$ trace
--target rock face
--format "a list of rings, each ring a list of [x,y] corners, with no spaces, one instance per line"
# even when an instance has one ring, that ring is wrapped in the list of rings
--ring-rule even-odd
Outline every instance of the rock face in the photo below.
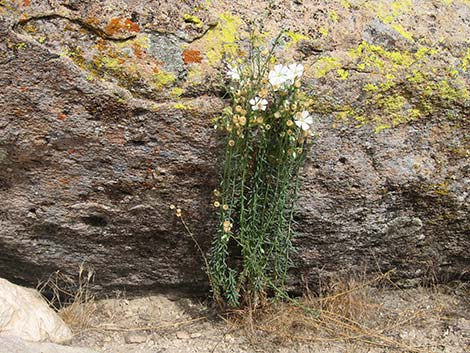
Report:
[[[213,2],[189,0],[178,6],[157,1],[6,1],[0,2],[0,211],[0,275],[18,283],[32,284],[57,269],[74,275],[82,262],[96,270],[96,287],[107,291],[124,288],[128,291],[203,290],[207,287],[201,259],[192,242],[167,206],[177,203],[202,247],[208,250],[214,227],[214,211],[211,207],[212,190],[216,187],[221,136],[213,130],[211,121],[223,108],[224,61],[244,53],[250,20],[262,20],[267,37],[275,37],[281,27],[288,28],[279,55],[303,61],[306,67],[305,82],[315,104],[316,130],[320,133],[307,161],[297,217],[297,253],[292,274],[293,284],[305,281],[315,284],[319,277],[347,273],[396,269],[396,278],[408,285],[424,279],[468,279],[469,218],[469,153],[470,7],[467,1],[364,1],[298,2]]]
[[[43,341],[62,342],[72,339],[72,333],[62,320],[48,305],[36,290],[21,287],[0,278],[0,337],[11,336],[30,341]],[[1,343],[3,338],[0,338]]]

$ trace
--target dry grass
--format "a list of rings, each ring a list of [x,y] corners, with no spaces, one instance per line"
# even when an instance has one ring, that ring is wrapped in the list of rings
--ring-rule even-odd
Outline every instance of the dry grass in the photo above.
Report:
[[[236,310],[228,313],[224,318],[227,324],[227,332],[245,331],[245,336],[255,347],[273,347],[281,345],[289,346],[293,343],[313,343],[321,347],[342,346],[345,352],[366,352],[368,347],[381,347],[377,351],[398,352],[430,353],[434,351],[427,345],[433,342],[420,340],[421,346],[410,336],[400,335],[404,332],[420,327],[425,330],[445,321],[448,314],[446,297],[439,297],[438,290],[431,296],[420,296],[419,289],[409,292],[397,288],[390,292],[390,285],[394,285],[390,278],[391,273],[386,273],[367,280],[354,278],[330,280],[320,291],[321,295],[313,295],[307,288],[303,298],[289,303],[269,303],[255,309]],[[108,318],[103,318],[103,308],[99,309],[89,288],[94,274],[81,266],[77,277],[71,278],[57,272],[39,287],[40,291],[47,294],[50,305],[56,309],[67,324],[73,329],[76,334],[93,331],[106,335],[106,332],[156,332],[167,332],[196,324],[209,318],[203,316],[183,319],[175,322],[157,322],[153,321],[137,322],[123,321],[122,312],[117,309],[111,311]],[[422,293],[430,293],[429,289],[425,289]]]
[[[93,271],[85,268],[81,263],[77,277],[72,277],[64,274],[59,271],[54,272],[47,280],[40,283],[37,288],[52,308],[56,310],[65,323],[76,333],[81,332],[93,326],[92,322],[96,309],[95,298],[90,288],[94,275]]]
[[[248,309],[230,312],[226,321],[235,328],[243,328],[252,343],[259,345],[261,340],[268,340],[277,344],[284,344],[294,342],[308,342],[356,344],[385,347],[402,352],[431,353],[428,347],[415,347],[399,338],[398,332],[404,325],[416,325],[424,320],[438,318],[441,308],[437,306],[424,309],[415,306],[400,309],[388,308],[373,299],[377,295],[372,295],[372,291],[379,291],[375,287],[384,282],[391,283],[390,273],[386,273],[369,280],[358,280],[352,279],[331,281],[323,292],[328,294],[315,297],[309,292],[297,303],[270,304],[247,314]]]

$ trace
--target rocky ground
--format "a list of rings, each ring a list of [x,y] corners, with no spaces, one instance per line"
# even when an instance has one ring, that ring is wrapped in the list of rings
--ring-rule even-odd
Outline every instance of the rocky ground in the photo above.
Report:
[[[361,288],[359,295],[355,291],[331,296],[332,301],[324,303],[321,318],[306,317],[299,308],[288,306],[267,309],[264,313],[258,314],[251,331],[247,312],[228,320],[218,317],[205,304],[193,300],[154,296],[131,299],[122,298],[101,300],[93,304],[95,310],[89,322],[93,328],[78,331],[71,345],[89,347],[99,352],[124,353],[150,352],[154,353],[207,352],[281,352],[340,353],[431,352],[462,353],[470,350],[470,323],[468,291],[460,287],[455,288],[443,287],[431,289],[391,289]]]

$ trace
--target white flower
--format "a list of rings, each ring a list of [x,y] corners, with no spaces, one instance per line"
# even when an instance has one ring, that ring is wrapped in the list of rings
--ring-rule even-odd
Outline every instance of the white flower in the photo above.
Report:
[[[228,76],[233,80],[237,81],[240,80],[240,76],[241,72],[239,68],[237,67],[233,67],[229,65],[229,67],[228,65],[229,71],[227,72],[227,76]]]
[[[250,100],[249,103],[251,104],[253,112],[254,111],[260,110],[265,111],[266,109],[266,107],[268,103],[268,101],[257,96],[256,97]]]
[[[295,124],[299,127],[304,131],[306,131],[310,129],[312,124],[313,124],[313,120],[311,116],[308,111],[304,111],[300,113],[295,114],[297,115],[296,116]]]
[[[289,70],[286,66],[279,64],[274,67],[274,69],[269,72],[269,76],[268,76],[270,84],[276,89],[289,80]]]
[[[296,78],[300,78],[303,74],[304,70],[304,66],[301,64],[293,63],[288,66],[288,76],[289,80],[293,83],[294,82]]]

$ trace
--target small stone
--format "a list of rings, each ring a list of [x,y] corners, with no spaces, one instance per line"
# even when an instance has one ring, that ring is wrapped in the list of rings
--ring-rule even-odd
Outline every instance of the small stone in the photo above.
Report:
[[[202,334],[200,333],[193,333],[189,336],[192,338],[198,338],[202,336]]]
[[[147,341],[147,337],[146,336],[141,334],[130,333],[125,336],[125,342],[128,344],[137,344],[144,343]]]
[[[176,336],[178,339],[185,340],[190,339],[190,335],[187,332],[183,331],[178,331],[177,333],[176,331]]]

